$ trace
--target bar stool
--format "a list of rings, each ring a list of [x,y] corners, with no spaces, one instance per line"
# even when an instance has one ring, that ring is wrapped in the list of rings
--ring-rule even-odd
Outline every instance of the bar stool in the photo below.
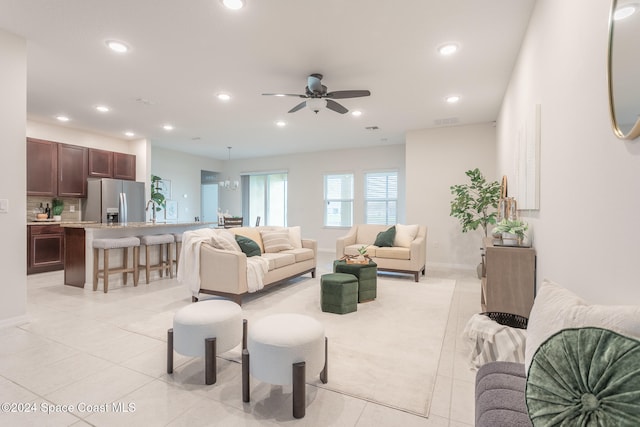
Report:
[[[173,233],[175,244],[175,259],[174,261],[176,265],[176,269],[175,270],[177,275],[177,273],[179,264],[181,248],[182,246],[182,238],[183,234],[181,233]]]
[[[150,284],[150,272],[153,270],[159,270],[160,274],[160,277],[163,277],[163,273],[167,273],[173,279],[173,270],[172,266],[173,262],[173,250],[174,236],[171,234],[161,234],[159,235],[150,235],[140,236],[140,243],[145,246],[145,264],[140,264],[139,267],[144,267],[146,275],[146,283]],[[159,246],[158,264],[151,264],[150,253],[150,246]],[[167,261],[164,257],[165,251],[167,255]]]
[[[140,240],[136,237],[123,237],[125,238],[94,239],[92,244],[93,250],[93,291],[97,290],[99,276],[103,278],[103,287],[104,293],[108,293],[109,279],[110,274],[122,273],[123,277],[123,284],[127,285],[127,273],[132,273],[134,280],[134,286],[138,286],[138,278],[139,252]],[[123,258],[122,267],[110,268],[109,263],[109,255],[111,249],[123,249]],[[128,267],[128,249],[133,247],[133,267]],[[99,270],[99,255],[101,248],[103,251],[103,268]]]

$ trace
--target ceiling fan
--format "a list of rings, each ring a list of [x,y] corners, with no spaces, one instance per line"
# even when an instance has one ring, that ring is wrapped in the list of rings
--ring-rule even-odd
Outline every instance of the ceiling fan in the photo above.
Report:
[[[333,100],[368,96],[371,94],[369,90],[347,90],[327,92],[327,87],[321,84],[322,74],[315,73],[308,76],[307,81],[307,85],[305,89],[305,94],[264,93],[265,96],[290,96],[302,98],[308,99],[293,107],[288,113],[293,113],[307,106],[317,114],[324,105],[329,109],[342,114],[348,113],[348,109]]]

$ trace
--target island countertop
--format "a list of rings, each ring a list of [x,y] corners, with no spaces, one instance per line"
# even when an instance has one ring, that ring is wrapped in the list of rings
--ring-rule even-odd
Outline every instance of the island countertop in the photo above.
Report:
[[[175,222],[157,221],[155,222],[139,222],[117,223],[110,224],[106,223],[88,222],[71,222],[59,223],[60,227],[73,228],[96,229],[105,230],[128,229],[140,228],[161,227],[185,227],[200,226],[205,227],[218,226],[217,222]]]

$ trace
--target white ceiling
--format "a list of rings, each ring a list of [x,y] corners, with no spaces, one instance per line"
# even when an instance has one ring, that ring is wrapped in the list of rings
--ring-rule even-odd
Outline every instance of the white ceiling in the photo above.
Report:
[[[125,139],[123,132],[128,129],[158,146],[221,159],[228,158],[227,146],[232,146],[232,158],[268,156],[288,153],[403,143],[407,130],[436,127],[442,123],[471,124],[495,121],[535,0],[404,0],[247,0],[247,6],[238,12],[225,9],[218,0],[0,0],[0,27],[28,40],[28,118],[54,124],[56,114],[67,114],[72,120],[64,125]],[[350,110],[361,109],[363,116],[342,115],[326,109],[316,115],[308,109],[286,113],[302,99],[260,96],[266,92],[304,93],[307,74],[322,73],[328,90],[369,89],[372,96],[337,101]],[[127,55],[118,55],[104,47],[107,38],[126,41],[133,48]],[[457,42],[461,48],[453,57],[441,57],[436,49],[445,42]],[[456,106],[444,103],[444,96],[457,93],[462,99]],[[113,111],[102,115],[93,108],[99,104],[109,105]],[[233,95],[226,104],[214,98],[221,91]],[[166,122],[176,126],[170,133],[161,128]],[[288,123],[283,129],[274,125],[280,118]],[[364,129],[376,125],[379,131]]]

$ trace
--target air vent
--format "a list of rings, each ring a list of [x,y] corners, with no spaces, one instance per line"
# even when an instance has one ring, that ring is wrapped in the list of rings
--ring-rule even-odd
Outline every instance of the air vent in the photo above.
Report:
[[[448,126],[457,124],[460,120],[456,117],[452,117],[450,118],[438,119],[434,120],[435,127],[436,126]]]
[[[379,127],[377,126],[369,126],[364,128],[367,130],[374,131],[379,130]]]

